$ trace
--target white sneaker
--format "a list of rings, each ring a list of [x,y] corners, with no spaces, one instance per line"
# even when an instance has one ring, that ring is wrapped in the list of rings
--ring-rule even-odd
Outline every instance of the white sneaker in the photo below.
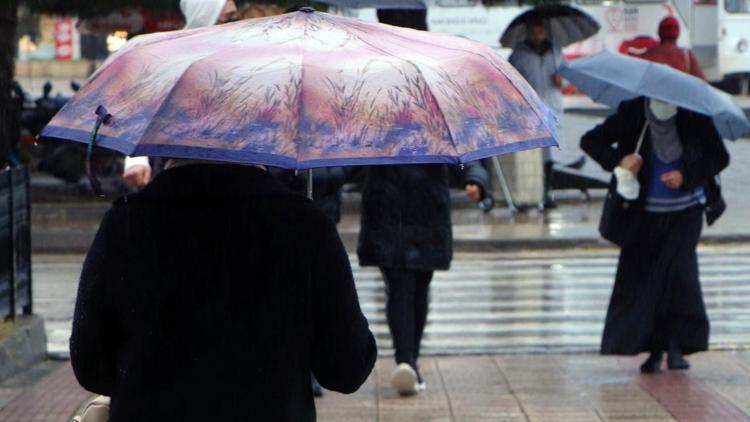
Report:
[[[416,371],[407,363],[402,363],[397,366],[392,375],[392,385],[399,395],[405,396],[417,394],[420,390],[420,383],[419,385]]]

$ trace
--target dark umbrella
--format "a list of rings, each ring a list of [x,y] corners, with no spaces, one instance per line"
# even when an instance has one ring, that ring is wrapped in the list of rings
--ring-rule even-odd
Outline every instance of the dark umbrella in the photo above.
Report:
[[[599,32],[600,26],[594,18],[581,10],[568,5],[556,4],[552,5],[541,5],[527,11],[516,17],[507,27],[500,38],[500,42],[503,47],[512,48],[526,39],[527,24],[534,22],[543,22],[547,31],[548,36],[555,46],[561,48],[590,37]]]

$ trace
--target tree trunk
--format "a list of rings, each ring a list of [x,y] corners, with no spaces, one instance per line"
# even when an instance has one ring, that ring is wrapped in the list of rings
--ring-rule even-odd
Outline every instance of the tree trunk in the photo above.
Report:
[[[19,118],[19,111],[11,95],[11,89],[15,71],[16,39],[18,0],[1,0],[0,5],[0,168],[5,167],[11,147],[17,143]]]

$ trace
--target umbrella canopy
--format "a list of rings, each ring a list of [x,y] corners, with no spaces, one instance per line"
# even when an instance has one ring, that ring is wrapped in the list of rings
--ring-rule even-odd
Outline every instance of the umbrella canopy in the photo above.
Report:
[[[372,23],[309,10],[211,27],[136,37],[102,66],[42,131],[42,136],[89,142],[98,118],[94,111],[102,105],[109,115],[99,118],[98,145],[129,154],[263,164],[292,169],[347,165],[425,163],[462,163],[498,154],[556,145],[554,117],[522,77],[490,48],[463,38]]]
[[[535,22],[542,22],[545,26],[548,38],[556,46],[561,48],[595,35],[600,29],[598,22],[591,16],[579,9],[568,5],[559,4],[537,6],[519,15],[510,23],[501,36],[500,42],[503,47],[512,48],[526,39],[527,24]]]
[[[435,0],[317,0],[321,3],[343,8],[368,8],[391,9],[426,9]]]
[[[614,108],[622,101],[642,96],[664,101],[683,108],[712,117],[717,130],[722,137],[733,140],[750,134],[750,123],[743,112],[733,100],[731,96],[717,89],[700,79],[662,64],[611,52],[603,52],[573,61],[562,68],[560,74],[596,101]]]

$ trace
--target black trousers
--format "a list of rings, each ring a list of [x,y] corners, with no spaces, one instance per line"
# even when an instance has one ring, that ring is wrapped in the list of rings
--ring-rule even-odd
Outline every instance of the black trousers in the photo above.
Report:
[[[433,271],[421,271],[387,268],[380,267],[386,286],[387,301],[386,308],[386,314],[395,352],[396,363],[408,363],[416,368],[416,362],[419,356],[421,340],[423,335],[427,319],[429,295],[429,285],[433,275]]]
[[[601,351],[605,354],[637,354],[644,351],[655,352],[676,348],[686,354],[706,350],[708,345],[709,325],[700,284],[696,249],[702,228],[703,208],[696,206],[683,211],[666,213],[644,213],[640,224],[638,242],[621,251],[614,287],[606,319]]]

